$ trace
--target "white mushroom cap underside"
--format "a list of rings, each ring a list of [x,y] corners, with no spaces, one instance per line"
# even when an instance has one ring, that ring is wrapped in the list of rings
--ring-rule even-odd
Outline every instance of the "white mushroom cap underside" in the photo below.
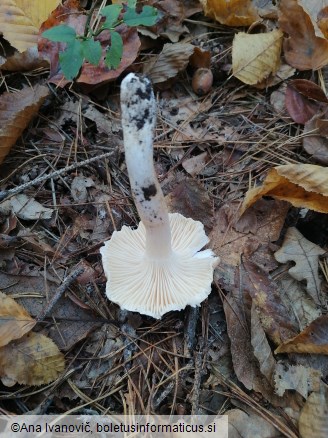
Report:
[[[173,256],[167,260],[151,260],[145,253],[145,246],[146,234],[144,226],[141,221],[139,227],[134,230],[125,226],[118,232],[114,232],[111,239],[100,249],[105,273],[107,278],[106,295],[112,301],[120,305],[122,309],[138,312],[157,318],[170,311],[184,309],[186,305],[197,306],[210,294],[214,268],[217,263],[217,259],[211,250],[199,251],[208,241],[203,224],[190,218],[186,218],[178,213],[169,214],[172,239]]]

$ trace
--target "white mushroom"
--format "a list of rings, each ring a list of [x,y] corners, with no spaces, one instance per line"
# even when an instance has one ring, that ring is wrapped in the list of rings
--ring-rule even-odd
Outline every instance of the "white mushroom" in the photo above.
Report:
[[[163,194],[157,179],[153,163],[153,135],[156,119],[156,104],[150,81],[146,78],[131,73],[121,82],[121,94],[122,121],[125,155],[132,193],[141,221],[137,229],[125,226],[119,231],[113,233],[112,238],[100,249],[105,274],[107,278],[106,295],[112,301],[119,304],[121,308],[159,318],[168,311],[184,309],[188,305],[197,306],[210,295],[213,272],[217,259],[210,249],[200,251],[209,241],[205,233],[203,224],[190,218],[186,218],[178,213],[168,214]]]

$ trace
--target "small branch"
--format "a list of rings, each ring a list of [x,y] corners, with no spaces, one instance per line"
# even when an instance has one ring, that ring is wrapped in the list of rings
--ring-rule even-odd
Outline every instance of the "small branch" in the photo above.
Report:
[[[53,172],[49,174],[38,177],[33,180],[12,189],[7,190],[3,191],[0,191],[0,202],[15,195],[22,192],[26,189],[36,184],[39,184],[50,179],[53,179],[78,168],[83,167],[97,161],[110,157],[114,152],[108,152],[84,161],[77,163],[71,165]]]
[[[37,318],[37,322],[43,321],[46,316],[51,312],[53,308],[56,304],[63,294],[78,277],[83,273],[85,269],[81,266],[77,268],[64,279],[63,283],[59,286],[51,300],[49,302],[43,309]]]

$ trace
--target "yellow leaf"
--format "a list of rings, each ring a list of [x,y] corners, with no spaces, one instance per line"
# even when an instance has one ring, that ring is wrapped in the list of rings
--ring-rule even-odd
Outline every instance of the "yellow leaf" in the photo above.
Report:
[[[250,25],[260,19],[260,18],[254,6],[250,0],[200,0],[204,10],[205,15],[216,20],[222,24],[230,26],[246,26]]]
[[[7,345],[10,342],[15,339],[19,339],[33,328],[36,322],[29,314],[24,308],[17,303],[9,296],[1,292],[0,293],[0,347]]]
[[[1,0],[0,5],[0,15],[1,31],[3,34],[4,38],[8,40],[10,44],[21,52],[37,44],[40,25],[45,21],[53,10],[60,4],[60,0]]]
[[[63,370],[65,366],[64,355],[60,352],[58,348],[51,339],[39,333],[31,332],[18,340],[12,342],[4,347],[0,348],[0,377],[3,383],[9,386],[15,383],[30,385],[37,385],[46,384],[56,379]]]
[[[5,156],[9,153],[10,149],[15,143],[33,117],[35,116],[44,100],[49,93],[48,87],[37,85],[33,88],[26,88],[16,93],[6,92],[1,95],[0,110],[0,163],[2,162]]]
[[[268,173],[262,186],[251,189],[247,192],[241,209],[241,214],[259,199],[264,196],[271,196],[274,198],[290,202],[293,206],[306,208],[323,213],[328,213],[328,168],[309,164],[289,164],[272,168]]]
[[[262,34],[247,34],[243,32],[237,33],[233,41],[232,50],[232,57],[233,75],[245,83],[250,85],[254,85],[266,78],[271,74],[276,72],[279,68],[280,64],[280,57],[283,35],[279,29],[268,33]]]

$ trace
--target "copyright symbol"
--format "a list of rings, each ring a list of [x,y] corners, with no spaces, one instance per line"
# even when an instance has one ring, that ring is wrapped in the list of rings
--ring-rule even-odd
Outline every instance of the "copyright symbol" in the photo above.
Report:
[[[17,423],[13,423],[11,426],[12,433],[13,432],[18,432],[20,429],[20,425]]]

